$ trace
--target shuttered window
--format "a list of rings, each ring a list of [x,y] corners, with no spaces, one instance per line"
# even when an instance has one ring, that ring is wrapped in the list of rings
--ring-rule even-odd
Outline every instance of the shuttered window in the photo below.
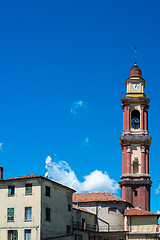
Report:
[[[16,230],[8,230],[8,240],[18,240],[18,231]]]
[[[14,221],[14,208],[7,208],[7,220],[8,222],[13,221]]]
[[[31,240],[31,230],[29,229],[27,230],[25,230],[25,240]]]
[[[32,184],[25,184],[25,195],[32,195]]]
[[[8,188],[8,196],[14,196],[15,194],[15,186],[13,186],[9,185]]]

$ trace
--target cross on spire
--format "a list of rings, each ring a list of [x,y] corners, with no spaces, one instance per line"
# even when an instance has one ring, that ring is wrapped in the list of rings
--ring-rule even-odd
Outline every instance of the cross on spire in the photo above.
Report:
[[[137,50],[135,46],[135,67],[137,65],[136,60],[136,50]]]

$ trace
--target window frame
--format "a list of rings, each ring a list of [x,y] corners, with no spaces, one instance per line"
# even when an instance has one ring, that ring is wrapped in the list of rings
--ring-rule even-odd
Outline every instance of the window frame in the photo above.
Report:
[[[49,222],[51,221],[51,209],[50,208],[46,208],[46,216],[45,220]]]
[[[68,203],[68,211],[71,212],[72,210],[72,205]]]
[[[7,222],[14,222],[14,208],[7,208]]]
[[[15,185],[8,185],[8,197],[10,197],[15,196]]]
[[[46,196],[50,197],[51,195],[51,188],[49,186],[45,186],[45,196]]]
[[[32,183],[28,183],[26,184],[25,185],[25,195],[27,196],[28,195],[32,195]]]
[[[32,207],[25,207],[25,222],[31,222],[32,220]],[[30,218],[28,218],[28,214],[30,213]],[[30,211],[29,212],[29,210],[30,210]]]
[[[108,207],[108,213],[109,213],[113,214],[117,212],[117,207]]]
[[[71,225],[67,225],[66,228],[66,230],[67,234],[72,233],[72,229]]]
[[[24,232],[24,240],[32,240],[31,239],[31,229],[25,229]],[[27,238],[29,237],[25,234],[29,233],[30,234],[29,239]]]
[[[16,230],[8,230],[7,233],[8,237],[7,235],[7,240],[11,240],[9,238],[10,236],[9,235],[10,233],[13,237],[13,240],[18,240],[18,231]],[[15,236],[15,234],[16,234],[16,235]]]

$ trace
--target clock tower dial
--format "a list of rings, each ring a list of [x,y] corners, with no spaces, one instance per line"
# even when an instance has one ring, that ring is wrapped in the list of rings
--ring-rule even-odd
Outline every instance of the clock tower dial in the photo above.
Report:
[[[136,91],[137,90],[139,89],[139,84],[137,83],[133,83],[132,85],[132,89]]]
[[[120,139],[120,144],[122,148],[122,174],[120,183],[121,191],[121,197],[132,204],[134,206],[138,206],[145,210],[150,211],[150,190],[151,184],[149,172],[149,150],[151,143],[151,138],[148,132],[148,112],[150,100],[144,92],[145,81],[142,77],[142,73],[138,66],[134,65],[130,70],[129,77],[126,81],[127,92],[124,97],[121,98],[122,107],[123,111],[123,133]]]

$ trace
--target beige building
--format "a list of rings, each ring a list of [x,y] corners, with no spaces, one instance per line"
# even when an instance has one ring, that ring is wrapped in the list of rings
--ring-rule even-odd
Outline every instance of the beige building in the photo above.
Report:
[[[159,239],[159,230],[158,219],[160,215],[160,214],[147,211],[136,208],[130,208],[132,209],[127,209],[124,211],[125,221],[125,229],[128,233],[127,234],[127,239],[135,240],[140,239]]]
[[[74,204],[78,204],[82,207],[83,207],[89,211],[96,214],[97,216],[97,222],[98,228],[100,232],[117,231],[124,231],[124,211],[127,207],[131,207],[132,205],[126,201],[110,193],[106,192],[98,192],[96,193],[74,193],[73,196],[73,202]]]
[[[54,239],[54,237],[61,236],[61,239],[68,239],[68,240],[73,238],[72,218],[72,195],[75,191],[72,189],[62,185],[47,178],[45,178],[39,175],[29,175],[25,176],[7,179],[0,179],[0,211],[1,215],[0,220],[0,240],[37,240]]]

